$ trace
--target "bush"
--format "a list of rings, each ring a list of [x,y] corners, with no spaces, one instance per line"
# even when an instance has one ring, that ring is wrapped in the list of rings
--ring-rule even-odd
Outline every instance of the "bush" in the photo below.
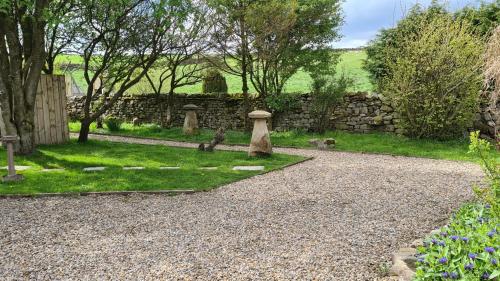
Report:
[[[228,88],[225,77],[218,71],[214,69],[209,69],[205,74],[203,79],[202,88],[203,93],[223,93],[227,94],[228,90]]]
[[[383,29],[378,33],[375,39],[370,42],[366,49],[367,54],[367,58],[364,62],[363,68],[368,71],[373,84],[378,86],[379,90],[381,89],[381,83],[386,76],[390,75],[390,71],[388,64],[397,60],[397,53],[392,51],[399,48],[404,44],[404,40],[414,36],[422,26],[437,18],[447,14],[447,12],[443,5],[434,2],[429,8],[424,9],[419,5],[415,5],[404,19],[400,20],[395,28]]]
[[[123,123],[124,122],[120,119],[115,117],[106,117],[104,120],[104,122],[108,129],[113,132],[118,131],[120,130]]]
[[[398,39],[401,44],[396,48],[389,50],[395,54],[395,60],[388,63],[388,74],[382,83],[382,92],[391,100],[396,112],[401,116],[401,127],[409,137],[447,139],[459,136],[471,125],[479,106],[479,98],[482,85],[482,76],[481,69],[483,44],[480,39],[471,34],[470,29],[467,24],[454,21],[450,15],[443,15],[427,23],[423,23],[413,35]]]
[[[344,73],[338,79],[314,78],[312,85],[312,106],[311,110],[316,122],[314,127],[314,131],[323,134],[328,128],[330,117],[335,105],[336,105],[341,101],[350,85],[352,85],[352,79],[348,78]]]

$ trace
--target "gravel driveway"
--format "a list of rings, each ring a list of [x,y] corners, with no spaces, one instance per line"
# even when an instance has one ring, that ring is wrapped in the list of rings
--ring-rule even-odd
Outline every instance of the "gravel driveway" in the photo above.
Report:
[[[313,156],[313,160],[278,171],[230,184],[210,192],[176,196],[148,195],[23,199],[0,199],[0,280],[38,279],[49,280],[100,280],[104,279],[135,280],[159,279],[164,280],[292,280],[372,280],[378,277],[378,266],[389,259],[392,252],[445,223],[446,217],[463,202],[472,198],[470,183],[480,180],[482,173],[476,165],[449,161],[337,152],[322,152],[310,150],[275,149],[279,152]],[[152,142],[134,139],[133,142]]]

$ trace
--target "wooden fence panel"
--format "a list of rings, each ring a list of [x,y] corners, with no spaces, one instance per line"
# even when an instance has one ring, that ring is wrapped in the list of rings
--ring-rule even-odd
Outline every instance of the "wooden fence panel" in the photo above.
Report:
[[[59,75],[42,75],[37,93],[35,105],[35,140],[37,144],[58,144],[66,142],[69,140],[69,134],[68,121],[66,109],[66,82],[65,76]]]

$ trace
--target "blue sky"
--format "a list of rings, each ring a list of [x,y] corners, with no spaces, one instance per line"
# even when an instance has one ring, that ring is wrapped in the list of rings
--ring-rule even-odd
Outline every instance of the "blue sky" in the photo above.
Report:
[[[374,37],[379,29],[393,27],[398,20],[416,3],[428,5],[432,0],[345,0],[343,6],[345,21],[342,31],[343,37],[340,42],[335,42],[333,47],[346,48],[363,46]],[[478,5],[482,2],[479,0],[449,0],[444,1],[451,11],[470,5]],[[494,2],[492,0],[483,2]]]

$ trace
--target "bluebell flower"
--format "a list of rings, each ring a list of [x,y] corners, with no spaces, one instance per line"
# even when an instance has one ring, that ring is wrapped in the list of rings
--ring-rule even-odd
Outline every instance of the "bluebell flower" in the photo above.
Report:
[[[466,270],[469,271],[473,269],[474,268],[474,264],[470,263],[464,266],[465,271]]]
[[[490,253],[490,254],[495,252],[495,249],[492,247],[486,247],[484,250],[489,253]]]
[[[466,243],[470,240],[466,237],[462,237],[462,241]]]
[[[491,207],[491,205],[490,204],[486,204],[485,207],[486,209],[490,209]]]
[[[439,240],[438,245],[444,247],[445,246],[445,242],[444,241],[440,241]]]
[[[493,238],[494,234],[495,236],[496,230],[494,229],[490,231],[490,233],[489,231],[487,235],[491,238]]]
[[[451,278],[454,279],[458,279],[459,277],[459,276],[456,272],[452,272],[450,275]]]
[[[449,234],[445,232],[442,232],[439,234],[443,237],[445,237]]]
[[[455,241],[459,239],[459,236],[454,235],[450,237],[452,241]]]
[[[490,276],[490,274],[486,272],[481,276],[481,279],[486,280],[488,280]]]
[[[433,244],[437,244],[438,241],[436,239],[432,239],[431,242]]]
[[[448,262],[448,259],[445,257],[443,257],[439,259],[439,263],[444,264]]]
[[[470,254],[469,252],[468,257],[472,259],[476,259],[477,258],[477,254],[471,253]]]
[[[496,265],[498,265],[498,263],[497,259],[493,258],[491,260],[491,264]]]
[[[444,272],[440,275],[444,278],[448,278],[449,276],[450,275],[446,272]]]

